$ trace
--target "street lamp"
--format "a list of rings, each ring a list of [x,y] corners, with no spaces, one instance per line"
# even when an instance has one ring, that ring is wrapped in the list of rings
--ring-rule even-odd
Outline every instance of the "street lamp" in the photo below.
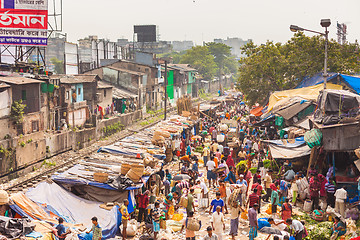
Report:
[[[325,37],[325,50],[324,69],[323,75],[324,79],[324,89],[326,89],[327,77],[327,70],[328,52],[328,34],[329,32],[327,28],[331,25],[331,20],[329,19],[321,19],[320,25],[325,28],[325,33],[315,31],[307,29],[305,29],[295,25],[290,25],[290,29],[292,32],[305,31],[311,32],[314,33],[319,34]]]

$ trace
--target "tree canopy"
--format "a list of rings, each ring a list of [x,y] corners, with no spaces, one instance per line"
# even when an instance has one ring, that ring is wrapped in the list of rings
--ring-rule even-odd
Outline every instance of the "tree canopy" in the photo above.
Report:
[[[324,53],[325,41],[323,37],[319,36],[309,37],[300,32],[295,34],[287,43],[283,44],[270,41],[258,46],[251,42],[244,46],[241,51],[247,56],[240,59],[238,86],[240,90],[244,93],[250,103],[258,102],[262,103],[266,100],[272,92],[284,90],[292,88],[299,84],[304,77],[313,75],[323,71],[324,63]],[[328,72],[336,72],[350,74],[359,72],[360,68],[359,60],[360,56],[358,43],[349,43],[342,45],[338,44],[335,40],[330,40],[328,52]]]
[[[190,64],[190,65],[198,70],[199,74],[200,74],[205,78],[212,79],[217,70],[217,67],[213,57],[210,53],[208,47],[204,46],[196,46],[186,51],[188,52],[186,52],[182,57],[180,63]]]
[[[205,44],[205,46],[196,46],[191,49],[187,50],[185,54],[181,56],[180,63],[185,63],[190,65],[198,70],[199,74],[201,74],[203,78],[212,79],[215,75],[220,76],[223,74],[237,73],[238,63],[232,55],[231,57],[231,47],[221,43],[210,42]]]

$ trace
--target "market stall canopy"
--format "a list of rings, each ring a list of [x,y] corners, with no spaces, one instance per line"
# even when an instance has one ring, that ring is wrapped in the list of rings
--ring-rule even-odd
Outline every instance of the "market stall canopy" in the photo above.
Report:
[[[257,117],[261,116],[263,114],[262,110],[265,109],[261,106],[257,107],[251,110],[250,113]]]
[[[270,140],[263,140],[263,142],[268,143],[270,148],[271,156],[276,159],[290,159],[297,158],[305,156],[310,155],[311,151],[311,149],[307,146],[305,142],[304,137],[299,137],[295,139]]]
[[[288,148],[274,145],[270,145],[269,148],[270,148],[271,156],[276,159],[292,159],[310,155],[311,151],[311,149],[306,145],[301,146],[296,148]]]
[[[352,76],[344,74],[334,73],[328,73],[327,82],[328,82],[328,86],[329,82],[338,83],[338,82],[342,83],[348,87],[353,91],[359,94],[360,94],[360,76]],[[322,75],[322,73],[318,73],[312,77],[304,78],[304,80],[295,88],[301,88],[318,85],[322,84],[324,82],[324,78]]]
[[[320,91],[324,89],[322,85],[314,85],[316,86],[311,86],[303,88],[287,90],[283,91],[276,92],[270,95],[269,101],[268,112],[272,110],[275,104],[281,100],[285,102],[292,97],[300,97],[304,99],[312,101],[316,101],[318,97]],[[342,89],[342,85],[338,85],[329,83],[327,85],[327,89],[335,89],[339,90]]]

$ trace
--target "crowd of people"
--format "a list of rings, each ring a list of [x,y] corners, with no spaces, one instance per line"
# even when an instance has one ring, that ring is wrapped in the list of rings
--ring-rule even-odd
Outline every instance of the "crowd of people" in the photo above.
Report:
[[[333,175],[333,168],[331,164],[325,177],[313,166],[309,169],[295,169],[290,161],[284,161],[275,171],[271,168],[264,168],[264,159],[271,159],[268,148],[260,139],[273,139],[276,132],[273,128],[260,129],[252,125],[252,120],[249,116],[249,109],[239,98],[230,104],[225,102],[220,107],[222,114],[206,115],[201,121],[200,132],[195,136],[190,136],[189,139],[177,138],[173,139],[173,151],[175,158],[182,163],[178,171],[165,165],[150,179],[150,185],[137,196],[137,221],[146,225],[153,233],[153,239],[157,239],[158,234],[165,221],[169,219],[181,209],[186,209],[186,216],[183,220],[182,228],[185,232],[185,240],[193,240],[197,238],[194,226],[198,227],[202,225],[197,216],[206,212],[210,215],[210,224],[205,226],[207,234],[201,239],[208,240],[223,240],[225,234],[229,234],[234,240],[239,233],[239,218],[247,219],[248,228],[247,237],[251,240],[256,238],[259,232],[269,235],[267,239],[294,239],[299,240],[307,237],[307,231],[304,223],[294,218],[294,207],[298,201],[302,203],[310,201],[311,214],[314,219],[320,221],[325,220],[324,206],[319,206],[319,199],[324,198],[327,205],[335,209],[339,216],[334,219],[332,240],[346,233],[346,225],[344,220],[345,202],[347,195],[346,188],[339,187]],[[126,210],[127,199],[121,209],[123,230],[122,235],[126,240],[126,225],[130,216]],[[230,140],[227,134],[229,127],[224,126],[224,120],[236,122],[237,135]],[[225,232],[226,214],[230,217],[230,227],[229,232]],[[265,211],[271,217],[262,219],[257,216]]]

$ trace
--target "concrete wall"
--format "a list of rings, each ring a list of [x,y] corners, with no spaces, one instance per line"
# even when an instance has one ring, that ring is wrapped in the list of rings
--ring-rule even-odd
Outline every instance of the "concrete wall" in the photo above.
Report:
[[[0,174],[8,173],[12,167],[13,170],[39,162],[47,158],[72,149],[78,149],[86,147],[92,144],[96,140],[98,140],[103,137],[103,128],[114,124],[120,122],[125,126],[127,126],[142,117],[141,111],[139,110],[132,113],[124,114],[115,118],[103,120],[98,123],[96,127],[77,131],[69,130],[54,134],[48,134],[43,131],[29,134],[22,136],[18,136],[8,140],[0,140],[0,146],[4,148],[12,148],[14,153],[13,158],[6,159],[0,154]],[[25,171],[30,172],[32,168],[29,168]],[[0,135],[0,139],[4,137]],[[1,119],[0,121],[0,127],[1,125]]]
[[[74,111],[69,111],[68,119],[68,123],[72,126],[83,126],[86,122],[86,108],[80,108],[82,109],[72,110]]]
[[[48,151],[49,156],[55,155],[72,149],[73,148],[75,132],[71,131],[67,131],[61,133],[55,134],[49,135],[51,136],[46,136],[45,140],[47,148],[47,153]]]
[[[12,136],[12,135],[16,135],[16,131],[13,127],[11,123],[11,121],[8,117],[6,118],[1,118],[0,121],[0,139],[4,139],[4,137],[8,134]]]

